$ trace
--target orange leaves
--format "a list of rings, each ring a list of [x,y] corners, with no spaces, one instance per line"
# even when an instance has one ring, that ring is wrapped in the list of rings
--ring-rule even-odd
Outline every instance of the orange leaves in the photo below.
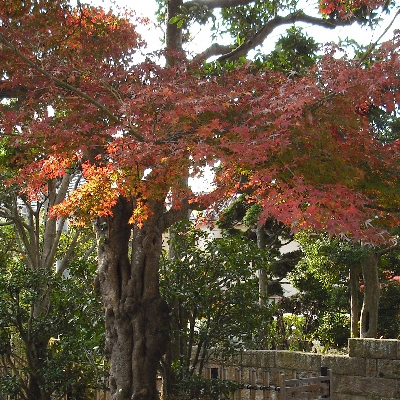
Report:
[[[145,201],[139,199],[136,203],[136,206],[133,211],[132,215],[129,220],[129,224],[136,225],[139,229],[143,227],[144,223],[149,217],[151,214],[151,212]]]
[[[387,1],[383,0],[379,1],[380,0],[320,0],[319,4],[319,8],[321,13],[327,15],[336,14],[342,18],[348,18],[354,15],[352,14],[362,8],[374,9],[380,6],[386,6]]]
[[[129,178],[119,169],[115,168],[114,164],[110,163],[105,166],[98,166],[85,161],[82,165],[82,172],[85,182],[69,194],[68,198],[61,203],[53,206],[50,212],[50,217],[55,217],[64,216],[70,218],[78,224],[85,224],[98,217],[110,217],[113,213],[113,208],[117,202],[120,195],[130,199],[131,195],[137,195],[129,185]],[[135,207],[129,222],[141,227],[150,214],[147,206],[145,197],[138,196]]]
[[[41,160],[35,161],[23,167],[15,177],[9,183],[18,185],[21,189],[21,193],[24,193],[31,201],[35,201],[47,195],[47,181],[62,177],[65,174],[67,169],[76,161],[75,157],[67,158],[53,156],[49,156],[48,158]]]
[[[118,173],[113,169],[111,165],[104,167],[92,165],[86,162],[82,166],[82,170],[85,182],[70,194],[68,198],[62,203],[53,207],[51,211],[51,216],[60,216],[60,215],[77,218],[77,220],[84,220],[89,221],[96,217],[104,217],[112,215],[112,207],[116,204],[119,194],[118,186],[120,177]]]

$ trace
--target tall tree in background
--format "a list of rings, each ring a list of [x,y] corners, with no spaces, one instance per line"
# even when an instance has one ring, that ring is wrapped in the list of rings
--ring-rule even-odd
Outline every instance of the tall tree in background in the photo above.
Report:
[[[49,344],[52,336],[57,337],[63,333],[60,329],[61,325],[54,317],[54,308],[61,307],[62,285],[56,280],[61,278],[73,261],[79,258],[77,250],[80,246],[80,257],[86,260],[95,250],[93,233],[89,230],[80,229],[72,230],[68,233],[65,218],[49,218],[48,212],[51,207],[64,201],[68,193],[77,182],[77,174],[72,170],[60,177],[48,177],[45,192],[37,192],[34,197],[25,194],[26,185],[18,175],[21,165],[20,158],[41,157],[34,149],[28,149],[22,154],[18,155],[18,151],[23,152],[22,148],[9,146],[9,138],[2,135],[0,146],[0,230],[5,234],[2,251],[6,257],[0,265],[1,285],[0,296],[1,304],[0,331],[4,336],[9,351],[2,354],[14,370],[15,390],[19,390],[19,394],[30,400],[37,399],[50,399],[52,393],[67,388],[65,382],[50,384],[45,378],[51,370],[56,370],[55,365],[50,367],[47,363],[50,357]],[[71,296],[70,311],[74,308],[73,298],[72,294],[79,278],[71,281]],[[10,110],[18,107],[12,100],[8,106]],[[65,312],[65,318],[72,318],[72,314]],[[22,371],[17,373],[17,364]],[[85,300],[92,301],[88,298],[82,300],[82,306]],[[60,355],[66,353],[60,350]],[[61,361],[59,368],[63,368]]]
[[[0,278],[0,395],[33,400],[67,396],[80,399],[97,389],[104,388],[104,357],[103,348],[104,329],[99,298],[92,288],[96,262],[95,255],[92,250],[89,258],[86,253],[90,246],[81,246],[68,261],[68,274],[64,269],[64,276],[56,271],[54,267],[49,269],[33,269],[24,262],[23,255],[17,245],[20,239],[13,231],[12,226],[8,225],[0,228],[1,245]],[[64,232],[58,254],[67,249],[72,237]],[[35,307],[46,298],[46,311],[38,315],[34,314]]]
[[[214,0],[191,2],[171,0],[166,3],[166,67],[158,66],[158,59],[137,63],[143,43],[128,15],[117,15],[80,3],[74,8],[65,0],[4,1],[0,4],[1,82],[1,134],[7,146],[15,149],[15,179],[29,198],[48,193],[50,179],[62,179],[72,169],[80,172],[86,180],[65,202],[52,206],[52,215],[95,220],[98,248],[97,287],[102,296],[106,322],[106,346],[110,359],[110,398],[121,400],[157,399],[156,370],[167,343],[168,307],[160,295],[158,273],[162,233],[175,222],[185,217],[190,209],[219,208],[224,201],[237,193],[242,177],[246,177],[246,187],[262,205],[261,221],[271,216],[295,230],[306,226],[373,242],[388,239],[398,205],[398,142],[380,144],[359,108],[370,103],[393,111],[399,101],[398,52],[399,36],[380,46],[371,46],[364,59],[374,52],[377,60],[367,69],[359,61],[336,57],[333,48],[303,76],[293,77],[246,63],[236,66],[232,62],[266,40],[275,27],[286,23],[305,22],[329,28],[369,19],[376,7],[392,5],[385,1],[359,1],[357,5],[340,2],[320,2],[320,17],[309,16],[299,9],[296,2],[273,2],[272,9],[256,13],[252,34],[232,47],[213,44],[194,58],[196,62],[213,55],[219,56],[219,64],[206,70],[194,62],[189,62],[183,50],[184,30],[190,28],[190,21],[213,14],[221,7],[235,11],[235,7],[244,6],[252,12],[262,2]],[[215,176],[216,190],[209,194],[195,195],[182,182],[182,177],[199,175],[205,165],[213,165],[218,161],[222,164]]]

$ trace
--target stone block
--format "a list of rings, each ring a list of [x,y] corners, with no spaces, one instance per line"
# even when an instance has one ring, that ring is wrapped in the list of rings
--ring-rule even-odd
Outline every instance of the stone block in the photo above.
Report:
[[[279,368],[298,371],[310,371],[319,373],[321,366],[321,355],[319,354],[298,352],[286,351],[278,351],[276,354],[276,366]]]
[[[364,359],[356,357],[351,358],[345,355],[322,355],[321,360],[321,365],[330,368],[335,375],[343,375],[362,376],[366,376],[366,363]]]
[[[274,368],[276,364],[276,351],[270,350],[261,350],[255,352],[256,366],[256,367],[261,368]]]
[[[349,348],[349,356],[352,357],[374,358],[393,359],[397,359],[399,350],[399,340],[389,339],[360,339],[352,338],[348,340]]]
[[[249,366],[257,368],[274,368],[275,366],[276,355],[276,351],[272,350],[262,350],[256,351],[251,350],[249,351],[243,351],[241,354],[241,365],[245,366]]]
[[[393,379],[359,377],[338,375],[333,378],[332,388],[333,392],[340,393],[344,395],[367,396],[368,399],[376,399],[391,398],[400,399],[400,390],[398,381]]]
[[[380,378],[396,379],[400,379],[400,360],[391,360],[379,359],[381,360],[377,360],[377,372],[376,376]]]
[[[349,395],[338,393],[332,393],[331,396],[331,400],[399,400],[397,399],[384,397],[373,395]]]
[[[365,376],[369,377],[373,377],[377,376],[377,364],[379,360],[377,359],[365,359]]]
[[[331,393],[331,400],[368,400],[368,397],[364,395],[348,395],[340,393]]]

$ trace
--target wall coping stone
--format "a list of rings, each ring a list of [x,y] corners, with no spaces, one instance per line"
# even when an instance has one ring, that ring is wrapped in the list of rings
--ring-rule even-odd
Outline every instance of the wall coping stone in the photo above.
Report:
[[[380,359],[389,359],[394,360],[400,358],[400,341],[395,339],[367,339],[352,338],[348,339],[349,357],[373,358]]]

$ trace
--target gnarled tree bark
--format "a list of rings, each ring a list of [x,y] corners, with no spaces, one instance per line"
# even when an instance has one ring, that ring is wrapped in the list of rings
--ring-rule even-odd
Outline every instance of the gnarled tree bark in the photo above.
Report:
[[[110,363],[110,387],[112,400],[158,400],[158,392],[156,386],[156,378],[157,368],[162,356],[165,352],[169,335],[169,309],[167,303],[161,298],[159,290],[159,261],[162,250],[162,232],[175,221],[173,213],[165,211],[163,202],[149,200],[147,204],[150,210],[150,215],[141,228],[129,224],[135,200],[129,201],[121,197],[114,208],[112,218],[96,220],[95,227],[98,243],[98,259],[99,265],[96,286],[102,296],[106,319],[106,349]]]

